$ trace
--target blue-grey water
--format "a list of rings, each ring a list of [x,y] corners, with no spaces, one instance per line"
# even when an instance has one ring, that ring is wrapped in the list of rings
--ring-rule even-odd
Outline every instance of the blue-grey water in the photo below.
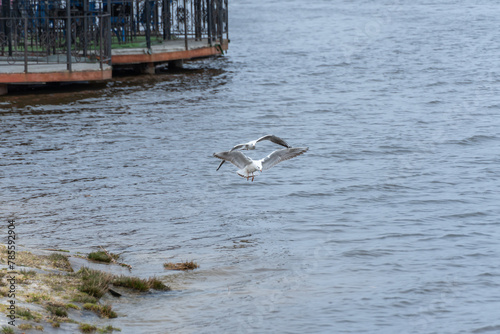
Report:
[[[185,71],[147,76],[117,78],[102,86],[0,97],[1,202],[2,219],[15,217],[20,244],[36,248],[59,248],[88,253],[101,245],[133,266],[132,274],[143,277],[156,276],[170,282],[162,263],[193,260],[202,266],[193,272],[178,274],[171,284],[175,291],[113,301],[120,318],[98,322],[121,328],[125,333],[500,333],[500,70],[499,5],[493,1],[397,1],[257,0],[230,2],[230,47],[225,57],[187,64]],[[216,173],[218,162],[211,154],[269,133],[282,137],[294,146],[309,146],[309,152],[260,174],[253,183],[237,176],[235,167],[227,163]],[[249,155],[260,159],[278,147],[262,141]]]

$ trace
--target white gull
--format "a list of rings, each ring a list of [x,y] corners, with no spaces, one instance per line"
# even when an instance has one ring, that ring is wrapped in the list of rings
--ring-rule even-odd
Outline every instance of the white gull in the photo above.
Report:
[[[264,140],[268,140],[279,145],[283,146],[287,148],[288,148],[292,147],[282,139],[276,136],[272,135],[265,135],[255,140],[247,142],[248,143],[239,144],[233,147],[230,151],[234,151],[239,149],[244,150],[255,150],[256,144],[259,142]],[[223,160],[218,167],[217,172],[221,167],[224,164],[225,160]]]
[[[236,173],[243,177],[254,180],[254,172],[259,171],[267,170],[279,163],[283,161],[288,160],[304,153],[308,150],[308,147],[296,147],[294,148],[287,148],[274,151],[265,158],[258,160],[254,160],[248,157],[240,151],[226,151],[212,154],[215,157],[230,162],[240,169]]]

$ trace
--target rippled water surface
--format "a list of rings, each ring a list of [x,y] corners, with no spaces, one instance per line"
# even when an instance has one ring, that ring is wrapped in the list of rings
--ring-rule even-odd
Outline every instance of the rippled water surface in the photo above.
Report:
[[[16,219],[20,243],[30,247],[89,252],[100,245],[122,255],[123,261],[132,265],[134,276],[168,278],[161,264],[170,261],[196,260],[202,268],[179,276],[172,283],[173,291],[122,300],[113,305],[121,316],[110,322],[125,333],[474,333],[500,332],[500,267],[500,195],[500,90],[498,20],[499,7],[494,1],[449,1],[438,4],[426,1],[255,1],[230,2],[230,48],[225,57],[188,64],[185,71],[147,76],[117,78],[103,85],[0,97],[1,212]],[[212,153],[269,133],[281,136],[294,146],[309,146],[308,153],[278,165],[249,182],[235,175],[236,167],[226,163],[219,172]],[[277,147],[263,141],[249,156],[260,159]]]

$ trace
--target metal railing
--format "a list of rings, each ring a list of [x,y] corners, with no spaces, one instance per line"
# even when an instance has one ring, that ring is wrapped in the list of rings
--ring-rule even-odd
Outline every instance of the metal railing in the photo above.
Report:
[[[108,12],[111,16],[111,24],[113,32],[113,44],[128,44],[145,40],[146,46],[150,48],[152,42],[159,42],[176,39],[192,39],[199,40],[206,39],[210,43],[217,40],[221,41],[228,38],[228,0],[105,0],[102,4],[103,11]],[[109,11],[108,2],[111,9]]]
[[[102,65],[111,62],[111,49],[140,47],[150,49],[154,45],[173,40],[184,40],[188,50],[188,40],[206,40],[210,45],[222,43],[224,39],[228,39],[228,0],[9,0],[0,0],[0,65],[24,64],[26,72],[31,64],[50,63],[65,63],[71,72],[73,64],[83,62],[98,62]]]
[[[64,2],[58,2],[42,1],[31,2],[14,0],[10,8],[6,8],[4,0],[1,7],[0,26],[0,66],[24,65],[24,72],[29,72],[29,66],[41,64],[66,64],[67,70],[72,71],[74,63],[100,63],[100,69],[111,61],[110,28],[110,15],[101,11],[86,9],[86,11],[80,11],[68,0]]]

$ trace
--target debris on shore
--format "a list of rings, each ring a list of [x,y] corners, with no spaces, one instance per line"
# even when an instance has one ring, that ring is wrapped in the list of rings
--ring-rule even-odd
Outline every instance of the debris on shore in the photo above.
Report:
[[[170,270],[193,270],[199,268],[199,266],[196,262],[192,261],[184,261],[186,262],[172,263],[173,262],[164,263],[164,268]]]

